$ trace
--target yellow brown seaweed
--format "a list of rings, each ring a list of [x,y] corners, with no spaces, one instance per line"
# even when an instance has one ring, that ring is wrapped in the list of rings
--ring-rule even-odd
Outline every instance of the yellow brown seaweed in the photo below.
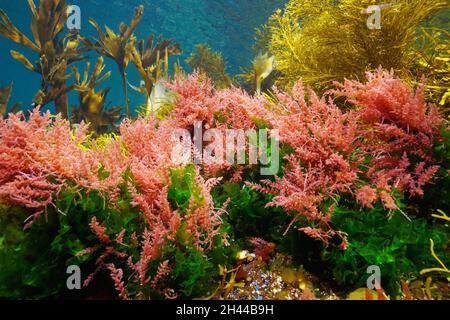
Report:
[[[135,48],[136,40],[135,36],[133,34],[142,18],[144,10],[144,6],[142,5],[135,9],[135,14],[129,26],[124,23],[119,24],[120,33],[116,33],[106,26],[104,32],[95,20],[91,19],[89,20],[91,25],[96,29],[98,36],[94,44],[88,39],[84,39],[85,44],[90,48],[96,50],[101,55],[109,58],[115,61],[119,69],[122,78],[125,97],[126,112],[127,116],[131,115],[130,113],[127,88],[126,69],[131,58],[132,53]]]
[[[90,77],[89,75],[90,63],[87,63],[82,78],[77,68],[73,68],[76,85],[76,89],[79,93],[79,106],[72,108],[72,122],[79,123],[82,121],[89,123],[91,130],[98,134],[103,134],[113,130],[118,122],[122,119],[121,110],[120,106],[107,109],[105,104],[107,95],[109,93],[109,89],[95,91],[95,88],[106,79],[110,76],[110,72],[101,75],[105,67],[103,57],[99,57]]]
[[[450,69],[448,64],[435,68],[436,62],[448,59],[448,38],[435,38],[427,43],[433,50],[425,50],[419,46],[418,40],[421,34],[420,28],[427,20],[448,7],[448,2],[441,0],[390,0],[391,5],[380,7],[381,17],[379,29],[369,28],[367,24],[370,15],[368,11],[369,6],[378,5],[378,0],[345,0],[337,2],[330,0],[290,0],[283,11],[279,10],[271,17],[266,27],[266,32],[260,32],[270,39],[269,50],[276,57],[277,69],[282,75],[276,81],[278,86],[289,87],[301,77],[306,84],[314,86],[317,90],[327,90],[334,81],[341,81],[345,78],[363,78],[366,71],[375,69],[381,66],[386,69],[392,69],[400,76],[413,82],[420,82],[422,76],[432,79],[432,83],[441,83],[436,91],[429,89],[432,100],[439,102],[447,91],[441,86],[449,76]],[[421,62],[417,60],[419,50],[424,56]],[[435,63],[427,64],[430,59]],[[434,73],[439,68],[439,74]],[[426,53],[433,52],[433,56]]]
[[[163,39],[160,35],[156,42],[152,33],[146,41],[142,40],[138,42],[138,49],[133,48],[131,57],[132,61],[141,77],[143,82],[141,86],[135,90],[145,94],[147,103],[145,107],[144,115],[148,115],[152,110],[155,111],[161,103],[155,101],[156,97],[160,98],[165,92],[160,80],[169,78],[169,56],[178,55],[182,53],[181,47],[171,39]]]
[[[32,13],[31,30],[33,37],[33,42],[13,24],[4,11],[0,9],[0,34],[14,42],[22,45],[30,49],[39,55],[38,61],[34,64],[27,58],[23,54],[16,51],[11,51],[11,56],[18,61],[28,69],[36,72],[41,75],[41,88],[34,98],[36,104],[44,105],[50,102],[54,101],[57,113],[61,113],[64,117],[68,117],[68,93],[75,88],[67,85],[66,80],[70,75],[66,75],[66,70],[69,65],[73,63],[84,59],[82,55],[87,49],[78,47],[79,37],[74,33],[70,33],[64,37],[59,37],[64,29],[65,23],[67,19],[67,4],[65,0],[41,0],[37,8],[33,0],[28,0],[28,4]],[[71,45],[66,45],[66,43],[71,43]]]
[[[197,44],[195,50],[191,54],[186,60],[186,63],[194,70],[199,70],[204,73],[213,80],[216,88],[221,89],[227,88],[232,85],[232,81],[230,77],[226,71],[226,66],[222,54],[219,52],[213,52],[210,47],[204,44]]]

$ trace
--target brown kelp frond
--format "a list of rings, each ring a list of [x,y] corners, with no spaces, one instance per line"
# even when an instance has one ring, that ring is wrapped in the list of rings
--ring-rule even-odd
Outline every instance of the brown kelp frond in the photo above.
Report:
[[[120,122],[123,118],[122,107],[117,106],[109,107],[105,104],[110,89],[96,91],[93,89],[79,94],[79,100],[80,106],[72,106],[71,113],[71,121],[74,123],[81,123],[82,121],[89,124],[89,129],[98,135],[99,135],[116,131]]]
[[[21,63],[22,63],[23,66],[31,71],[35,71],[38,72],[38,70],[36,70],[36,68],[24,55],[19,52],[12,50],[11,49],[10,54],[12,57],[13,58]]]
[[[99,57],[95,66],[94,67],[92,75],[89,78],[90,62],[87,62],[83,75],[82,79],[79,72],[76,67],[73,68],[73,72],[75,80],[77,87],[75,88],[79,91],[86,91],[89,89],[93,89],[105,80],[110,77],[111,73],[110,71],[101,76],[101,74],[105,68],[103,57]]]
[[[40,48],[34,43],[14,25],[4,11],[0,9],[0,35],[5,37],[16,43],[23,45],[36,52],[40,52]]]
[[[66,81],[73,75],[67,72],[67,68],[70,64],[87,59],[82,54],[88,49],[84,47],[79,48],[80,38],[78,35],[69,35],[57,41],[56,47],[52,42],[48,42],[43,51],[34,70],[41,74],[41,89],[36,95],[34,99],[35,103],[41,105],[45,105],[53,101],[55,102],[57,113],[62,113],[64,117],[68,118],[68,107],[67,94],[71,91],[75,89],[75,85],[67,85]]]
[[[64,37],[60,36],[63,31],[68,16],[66,0],[41,0],[37,8],[33,0],[27,0],[32,13],[31,26],[34,42],[28,38],[14,26],[10,20],[4,12],[0,10],[0,34],[13,41],[29,48],[39,54],[39,58],[36,63],[33,63],[21,53],[16,51],[11,51],[11,56],[18,61],[28,69],[36,72],[41,75],[41,88],[35,96],[34,101],[37,104],[44,105],[50,102],[54,101],[57,113],[61,113],[64,117],[68,117],[68,100],[67,93],[75,88],[72,86],[67,86],[66,81],[70,76],[66,71],[67,67],[73,63],[86,59],[83,55],[89,48],[85,47],[80,47],[80,38],[75,32],[71,32]]]
[[[268,27],[271,34],[270,45],[270,52],[275,55],[278,69],[282,75],[277,83],[282,86],[290,86],[301,77],[306,84],[312,85],[317,89],[326,90],[333,81],[339,81],[345,78],[363,78],[366,71],[378,68],[380,65],[387,69],[393,68],[402,77],[410,77],[410,68],[414,63],[414,57],[412,51],[420,24],[447,6],[445,0],[393,0],[389,6],[382,6],[380,28],[368,28],[368,21],[371,12],[367,12],[370,5],[378,5],[378,1],[372,0],[345,0],[337,2],[330,0],[313,1],[309,0],[290,0],[284,11],[279,10],[269,20]]]
[[[79,93],[79,107],[72,107],[72,121],[75,123],[79,123],[82,121],[89,123],[91,130],[98,134],[102,134],[114,130],[122,118],[120,107],[114,107],[107,110],[105,104],[107,95],[110,89],[95,91],[95,87],[101,83],[109,77],[111,73],[111,71],[101,75],[105,67],[103,57],[99,57],[94,67],[91,75],[89,77],[90,65],[89,61],[86,65],[82,78],[77,68],[73,67],[73,72],[76,84],[75,88]]]
[[[169,66],[168,61],[169,56],[182,54],[182,51],[180,45],[176,43],[171,39],[164,39],[160,35],[155,43],[154,36],[152,33],[148,39],[146,45],[143,39],[139,41],[138,50],[134,49],[131,58],[145,84],[147,94],[150,95],[154,84],[162,78],[168,76],[168,70]]]
[[[151,110],[155,110],[158,108],[154,105],[160,105],[163,101],[155,101],[161,99],[166,100],[167,96],[163,85],[158,82],[162,79],[168,79],[169,73],[169,57],[173,55],[178,55],[182,53],[181,47],[171,39],[164,39],[160,35],[155,43],[153,34],[151,34],[148,39],[146,45],[144,40],[139,41],[138,48],[139,49],[133,48],[131,59],[142,79],[144,83],[144,85],[136,89],[140,92],[145,94],[147,103],[142,113],[140,114],[148,115]]]
[[[3,87],[0,88],[0,119],[3,117],[7,117],[7,114],[11,112],[12,113],[16,113],[20,111],[21,103],[16,103],[9,108],[8,109],[8,104],[11,97],[13,87],[13,83],[12,82],[9,86]]]
[[[128,99],[126,74],[125,70],[131,58],[132,53],[135,48],[136,39],[133,34],[143,15],[144,7],[141,5],[140,7],[136,8],[134,16],[129,26],[123,23],[120,26],[120,33],[116,33],[106,26],[104,32],[95,20],[91,19],[89,20],[92,26],[96,29],[98,36],[94,43],[88,39],[84,39],[85,44],[89,47],[97,51],[101,55],[109,58],[115,61],[118,66],[123,82],[123,86],[126,103],[126,112],[129,117],[130,113]]]
[[[0,88],[0,115],[3,116],[4,116],[7,110],[7,106],[11,96],[13,85],[14,84],[8,85],[10,86]]]
[[[67,94],[75,89],[75,85],[65,86],[67,85],[61,86],[49,86],[45,85],[44,88],[39,90],[35,95],[33,99],[34,103],[37,105],[45,106],[54,100],[56,106],[57,114],[61,113],[66,119],[68,114],[67,109],[62,109],[61,106],[67,106],[67,99],[66,101]]]
[[[79,36],[73,36],[73,38],[66,43],[68,44],[63,44],[63,40],[61,40],[61,44],[56,47],[49,45],[46,46],[45,53],[40,58],[37,68],[38,72],[42,75],[42,80],[44,84],[53,85],[59,82],[64,82],[72,75],[67,73],[67,67],[72,64],[87,59],[82,54],[86,48],[78,49],[79,40]]]
[[[212,79],[216,88],[221,89],[227,88],[232,85],[232,81],[230,77],[226,71],[226,66],[222,54],[219,52],[213,52],[212,49],[205,44],[199,44],[195,46],[195,49],[186,60],[186,63],[194,70],[199,70],[204,73],[210,78]]]
[[[33,0],[28,0],[28,3],[32,12],[31,30],[36,44],[40,49],[42,51],[49,42],[53,42],[63,30],[68,17],[66,0],[41,0],[37,9]]]
[[[160,35],[156,41],[154,41],[154,34],[151,34],[147,40],[146,45],[143,39],[139,41],[138,48],[143,67],[146,68],[150,67],[156,64],[157,60],[165,56],[167,50],[168,56],[178,55],[182,54],[182,50],[179,44],[175,43],[173,39],[165,39]]]

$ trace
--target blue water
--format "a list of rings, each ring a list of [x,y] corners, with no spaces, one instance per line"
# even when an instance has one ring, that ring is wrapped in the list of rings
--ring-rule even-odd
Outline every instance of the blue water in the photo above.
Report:
[[[121,21],[129,23],[134,13],[134,8],[142,3],[145,7],[144,16],[136,32],[138,39],[147,38],[150,33],[160,34],[167,38],[172,38],[182,46],[184,54],[171,59],[173,63],[178,58],[182,64],[197,43],[206,43],[214,50],[222,52],[230,74],[238,74],[241,66],[248,66],[253,56],[252,48],[255,28],[266,22],[268,17],[278,8],[282,7],[287,0],[73,0],[68,3],[80,6],[82,15],[82,24],[80,33],[84,36],[95,36],[95,31],[87,20],[92,17],[102,26],[107,25],[116,32]],[[0,86],[4,86],[14,82],[14,89],[10,104],[20,101],[26,106],[31,104],[33,97],[39,88],[40,80],[39,75],[27,70],[18,62],[11,58],[9,51],[13,49],[23,53],[34,63],[36,56],[29,50],[17,45],[0,36],[0,63],[1,69]],[[0,8],[4,10],[19,29],[31,38],[30,25],[31,14],[26,0],[0,0]],[[107,66],[114,74],[99,87],[112,87],[108,99],[113,105],[124,105],[125,100],[122,92],[121,81],[115,63],[107,60]],[[134,66],[130,65],[127,71],[130,83],[138,84],[140,80],[135,70]],[[144,103],[144,98],[137,93],[130,92],[131,107]],[[76,92],[70,95],[70,104],[76,104],[77,100]],[[90,55],[95,59],[95,54]]]

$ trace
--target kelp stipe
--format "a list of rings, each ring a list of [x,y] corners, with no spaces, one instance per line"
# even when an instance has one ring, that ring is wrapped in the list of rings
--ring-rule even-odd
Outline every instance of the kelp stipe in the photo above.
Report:
[[[127,116],[131,116],[128,97],[126,69],[131,59],[132,52],[136,43],[136,39],[133,33],[136,29],[142,17],[144,10],[144,6],[141,5],[140,7],[136,8],[134,16],[129,26],[124,23],[120,24],[120,33],[116,33],[106,26],[106,33],[100,27],[95,20],[91,19],[89,20],[91,24],[96,30],[98,34],[98,38],[94,42],[86,38],[82,39],[88,48],[95,50],[101,55],[112,59],[117,65],[122,79],[125,98],[126,112]]]

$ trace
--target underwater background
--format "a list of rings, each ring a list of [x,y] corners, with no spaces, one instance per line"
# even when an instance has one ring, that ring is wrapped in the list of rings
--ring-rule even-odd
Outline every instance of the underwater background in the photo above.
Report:
[[[124,21],[128,21],[133,15],[135,7],[141,4],[145,5],[145,12],[139,27],[135,34],[139,38],[147,38],[150,33],[172,39],[181,45],[183,54],[170,60],[178,60],[186,67],[185,61],[196,45],[201,43],[206,44],[214,51],[222,52],[230,74],[234,75],[240,73],[240,67],[250,65],[254,55],[252,48],[254,44],[255,29],[265,22],[275,9],[283,6],[287,0],[127,0],[115,0],[111,1],[99,0],[74,0],[68,4],[80,6],[81,12],[81,33],[87,36],[94,36],[96,31],[89,23],[90,18],[95,19],[101,27],[107,25],[114,28]],[[35,94],[39,88],[40,76],[25,69],[8,54],[10,50],[24,50],[24,54],[30,52],[2,37],[0,37],[0,56],[2,77],[0,81],[0,88],[9,85],[12,81],[17,84],[22,83],[23,79],[27,79],[28,85],[19,87],[12,91],[11,102],[22,102],[24,107],[29,106]],[[26,0],[0,0],[0,6],[9,16],[16,26],[30,36],[29,25],[31,14]],[[111,77],[104,82],[102,87],[112,87],[108,99],[109,103],[113,101],[115,105],[124,105],[124,98],[122,91],[120,74],[115,72],[117,68],[111,60],[104,61],[108,68],[113,70]],[[139,94],[130,89],[129,96],[131,109],[138,104],[145,104],[145,99]],[[140,80],[138,75],[134,68],[127,70],[130,84],[138,85]],[[72,93],[69,98],[71,104],[76,102],[76,93]]]
[[[377,0],[109,0],[0,0],[0,257],[0,299],[76,299],[335,300],[435,300],[450,300],[450,35],[450,2],[446,0],[395,0],[381,5]],[[81,9],[81,30],[68,30],[71,15],[68,4]]]

